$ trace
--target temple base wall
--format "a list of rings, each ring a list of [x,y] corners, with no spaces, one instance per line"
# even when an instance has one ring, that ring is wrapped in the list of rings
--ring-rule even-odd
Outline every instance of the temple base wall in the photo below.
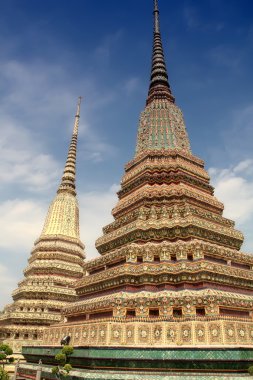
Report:
[[[217,346],[231,347],[236,346],[252,346],[253,342],[253,321],[217,320],[207,320],[178,321],[174,322],[148,319],[144,319],[132,320],[121,322],[113,320],[88,322],[80,324],[65,324],[53,326],[45,331],[43,339],[43,345],[50,345],[55,346],[59,345],[62,337],[69,335],[71,338],[70,344],[75,347],[80,346],[97,346],[120,347],[124,346],[143,347],[176,347],[191,346],[193,347],[206,346],[210,347]]]

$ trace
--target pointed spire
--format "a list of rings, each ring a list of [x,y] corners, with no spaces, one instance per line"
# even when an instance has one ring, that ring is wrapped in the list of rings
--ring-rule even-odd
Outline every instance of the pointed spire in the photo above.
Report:
[[[154,0],[154,32],[153,47],[152,64],[150,82],[149,91],[147,101],[147,105],[154,99],[167,99],[173,103],[174,103],[175,99],[172,94],[168,80],[168,76],[165,62],[160,31],[158,1]]]
[[[71,143],[70,144],[67,158],[63,174],[60,186],[59,187],[57,193],[64,192],[69,192],[75,195],[76,195],[75,185],[76,167],[76,161],[77,141],[78,131],[80,115],[80,108],[82,96],[78,98],[77,110],[75,118],[74,127],[72,135]]]

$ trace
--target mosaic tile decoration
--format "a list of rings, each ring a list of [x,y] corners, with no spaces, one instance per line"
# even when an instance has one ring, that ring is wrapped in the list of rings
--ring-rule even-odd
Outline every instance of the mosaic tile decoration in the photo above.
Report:
[[[187,357],[187,360],[210,360],[217,361],[215,360],[228,361],[239,361],[244,360],[253,362],[253,350],[249,348],[247,349],[240,348],[236,349],[229,348],[223,349],[224,348],[193,349],[189,348],[175,349],[166,349],[161,348],[159,349],[145,348],[147,349],[133,348],[116,349],[114,348],[94,348],[76,347],[74,352],[71,358],[85,358],[89,357],[95,359],[122,359],[131,360],[135,359],[158,360],[185,360]],[[37,347],[27,347],[22,348],[22,353],[29,361],[29,356],[34,355],[38,355],[42,357],[49,356],[54,357],[59,352],[60,348],[47,346]]]

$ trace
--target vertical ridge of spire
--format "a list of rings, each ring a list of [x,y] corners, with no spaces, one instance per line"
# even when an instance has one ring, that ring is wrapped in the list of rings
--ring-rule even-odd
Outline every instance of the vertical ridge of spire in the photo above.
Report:
[[[166,66],[163,49],[161,36],[160,32],[159,13],[158,4],[158,0],[154,0],[154,12],[153,10],[154,18],[154,29],[153,46],[152,63],[149,89],[147,101],[146,103],[148,104],[154,99],[167,99],[174,104],[175,100],[172,94],[168,80],[168,76]]]
[[[78,99],[77,110],[76,112],[74,126],[71,140],[69,148],[66,162],[61,182],[58,189],[57,193],[64,192],[69,192],[73,194],[74,195],[76,195],[75,179],[76,177],[76,159],[77,145],[78,131],[80,115],[80,107],[82,98],[81,95]]]

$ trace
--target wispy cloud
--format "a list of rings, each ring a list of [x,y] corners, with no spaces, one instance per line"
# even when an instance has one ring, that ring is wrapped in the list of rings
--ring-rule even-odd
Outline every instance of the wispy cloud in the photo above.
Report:
[[[130,77],[125,83],[124,88],[128,96],[132,95],[135,92],[141,87],[140,79],[137,77]]]
[[[240,70],[241,65],[243,57],[243,55],[241,50],[240,48],[240,53],[238,53],[238,49],[232,45],[227,45],[221,44],[211,49],[208,53],[209,57],[214,64],[220,66],[222,66],[228,69],[235,70]]]
[[[17,125],[17,121],[8,119],[0,116],[0,124],[4,127],[1,133],[0,142],[1,155],[0,168],[0,189],[7,185],[21,186],[30,191],[41,192],[55,184],[60,172],[59,166],[55,159],[51,155],[40,152],[41,149],[40,144],[34,141],[33,133],[21,125]]]
[[[92,120],[93,116],[97,111],[96,107],[100,107],[111,102],[112,98],[111,94],[104,96],[97,85],[96,80],[82,78],[81,85],[77,81],[77,77],[73,82],[61,65],[38,62],[31,62],[27,63],[14,61],[0,61],[2,89],[0,93],[1,108],[0,113],[0,127],[1,131],[0,144],[2,155],[0,177],[3,185],[7,183],[14,185],[19,184],[27,185],[26,190],[41,191],[52,186],[59,178],[63,165],[58,163],[57,158],[58,147],[60,140],[65,146],[67,137],[69,138],[72,129],[76,99],[80,92],[80,87],[88,90],[92,97],[97,99],[95,107],[87,107],[93,100],[89,100],[85,103],[80,126],[80,133],[83,137],[83,143],[80,147],[84,154],[79,156],[80,160],[102,161],[116,152],[115,147],[107,142],[96,130],[95,126],[90,124],[87,119]]]
[[[183,16],[185,21],[188,28],[189,29],[194,29],[202,31],[212,31],[219,32],[223,30],[224,26],[224,22],[222,20],[216,21],[218,20],[212,21],[209,18],[207,22],[207,19],[203,20],[203,18],[200,13],[198,8],[188,4],[183,7]]]
[[[123,30],[119,29],[113,33],[105,35],[101,43],[95,48],[94,52],[94,56],[98,63],[105,65],[109,64],[111,58],[111,54],[113,49],[119,42],[120,41],[123,34]]]
[[[216,117],[216,125],[213,131],[213,136],[217,135],[217,139],[214,139],[215,144],[210,143],[207,147],[210,157],[213,163],[212,165],[217,167],[233,165],[236,166],[239,161],[247,162],[248,159],[252,159],[253,126],[253,105],[241,103],[237,102],[235,107],[230,107],[220,114],[220,118]]]
[[[60,64],[47,63],[37,59],[27,62],[10,59],[0,61],[1,79],[1,110],[9,114],[19,114],[21,119],[26,116],[29,127],[33,126],[34,129],[45,126],[49,116],[54,116],[53,110],[60,108],[65,115],[67,105],[73,102],[71,98],[73,89],[71,85],[67,87],[63,81],[68,79],[64,70]]]
[[[227,119],[222,121],[227,127],[221,129],[221,134],[224,144],[224,146],[227,156],[235,160],[245,160],[252,156],[253,127],[253,104],[248,105],[243,105],[239,106],[231,111],[228,115]]]
[[[110,158],[116,155],[118,149],[114,145],[107,141],[106,141],[104,137],[98,135],[96,131],[92,129],[88,122],[81,122],[80,126],[81,128],[80,134],[82,138],[79,138],[80,144],[78,150],[78,157],[82,157],[82,158],[96,163],[104,161],[106,158]]]
[[[198,14],[197,9],[191,6],[187,5],[188,6],[184,6],[183,11],[183,15],[185,20],[188,27],[189,28],[197,28],[199,25],[199,18]]]

